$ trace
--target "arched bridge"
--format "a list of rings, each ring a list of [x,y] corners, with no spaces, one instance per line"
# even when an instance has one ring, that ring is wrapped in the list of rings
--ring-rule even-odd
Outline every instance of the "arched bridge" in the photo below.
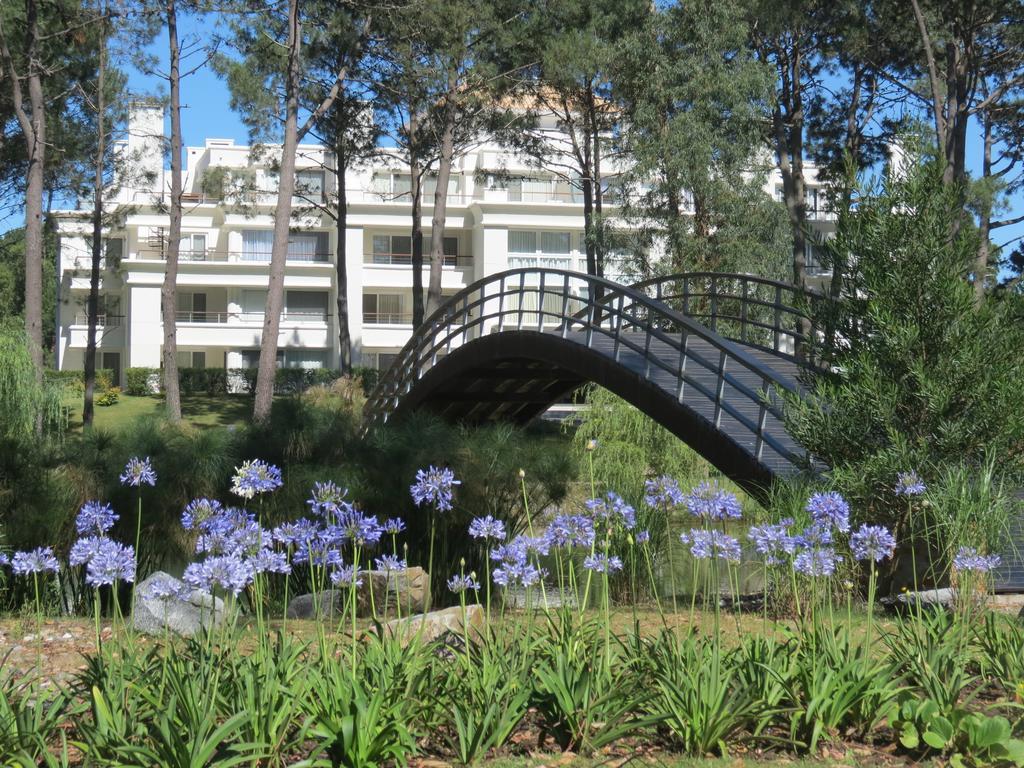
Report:
[[[428,408],[453,421],[485,422],[493,419],[525,423],[579,386],[591,381],[615,392],[687,442],[731,479],[754,492],[762,492],[775,476],[793,474],[810,463],[810,457],[783,428],[782,393],[799,393],[814,365],[798,354],[816,331],[809,326],[808,303],[818,297],[779,282],[743,275],[687,273],[625,286],[604,279],[564,270],[519,269],[488,276],[454,295],[419,327],[370,395],[366,413],[368,428],[413,409]]]

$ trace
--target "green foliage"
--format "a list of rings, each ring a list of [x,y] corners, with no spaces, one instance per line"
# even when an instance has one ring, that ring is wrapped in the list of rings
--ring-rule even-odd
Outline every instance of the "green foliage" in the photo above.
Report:
[[[666,728],[675,746],[690,755],[701,756],[714,752],[724,756],[743,731],[754,731],[762,715],[764,701],[758,689],[750,686],[751,678],[744,676],[741,669],[745,657],[739,649],[725,652],[717,641],[665,632],[650,649],[654,693],[646,705],[646,711]]]
[[[943,708],[931,699],[907,698],[899,708],[899,714],[892,724],[899,735],[899,743],[908,751],[919,754],[926,754],[932,751],[948,757],[950,764],[959,768],[968,765],[1012,764],[1016,766],[1024,765],[1024,741],[1012,737],[1011,721],[1001,715],[990,716],[980,712],[973,712],[963,707]]]
[[[438,707],[446,713],[451,733],[446,739],[462,764],[469,765],[476,763],[490,751],[504,746],[526,714],[532,691],[532,682],[529,675],[531,657],[528,651],[524,654],[523,644],[511,646],[486,639],[478,644],[472,640],[468,652],[455,654],[459,672],[450,676],[439,697]]]
[[[973,287],[967,280],[978,242],[972,228],[963,225],[951,236],[951,224],[960,217],[957,192],[942,186],[938,169],[928,164],[911,169],[908,178],[890,179],[879,189],[862,192],[855,210],[840,217],[836,238],[828,243],[833,259],[850,253],[853,267],[847,282],[847,297],[831,309],[818,307],[820,327],[844,329],[836,343],[821,350],[833,371],[816,379],[810,398],[791,398],[787,404],[786,427],[799,442],[831,466],[834,481],[853,503],[858,516],[893,527],[899,538],[908,538],[907,504],[891,491],[899,472],[915,469],[930,483],[959,465],[974,473],[992,457],[1001,477],[1020,477],[1024,467],[1024,413],[1017,405],[1024,382],[1024,358],[1018,352],[1024,343],[1024,326],[1009,313],[1006,303],[990,296],[975,307]],[[981,496],[974,495],[971,508],[981,509]]]
[[[409,726],[415,702],[404,696],[406,678],[404,665],[415,662],[415,657],[407,657],[396,667],[383,662],[379,646],[371,646],[370,654],[377,658],[369,663],[377,665],[370,676],[354,675],[347,658],[322,659],[320,673],[313,678],[309,696],[304,703],[309,719],[309,736],[318,742],[316,754],[303,765],[342,768],[378,768],[392,759],[401,765],[415,748],[415,740]]]
[[[41,386],[36,379],[36,372],[30,356],[27,337],[19,323],[7,320],[0,322],[0,437],[11,439],[26,438],[35,432],[37,423],[59,432],[63,425],[63,413],[60,401],[62,388],[59,384],[44,382]]]
[[[154,375],[159,376],[159,369],[144,367],[130,367],[125,370],[125,394],[135,396],[144,396],[153,393],[149,383]]]
[[[211,395],[226,394],[228,390],[228,374],[226,369],[208,368],[179,368],[179,374],[180,390],[182,394],[189,395],[203,393]]]
[[[793,676],[779,681],[787,688],[791,738],[794,744],[815,753],[821,737],[837,735],[847,728],[859,734],[866,734],[881,722],[885,721],[894,708],[895,699],[902,689],[892,665],[864,652],[852,641],[849,632],[837,633],[828,628],[816,628],[802,636],[795,649],[799,657],[793,665]]]
[[[754,58],[748,46],[749,32],[742,3],[728,0],[671,5],[652,12],[644,28],[636,34],[623,36],[614,85],[615,94],[624,103],[627,115],[621,141],[632,162],[628,172],[626,216],[636,225],[627,236],[641,254],[638,272],[647,275],[652,270],[749,272],[770,277],[786,276],[791,238],[784,208],[764,193],[766,168],[757,161],[773,85],[772,68]],[[661,264],[651,262],[647,255],[655,239],[663,239],[667,257]],[[681,190],[687,190],[688,200],[684,204]]]
[[[533,704],[539,713],[543,730],[551,734],[562,749],[589,753],[652,724],[654,719],[637,716],[650,694],[630,684],[628,670],[616,651],[605,642],[601,628],[593,621],[575,627],[569,621],[557,626],[552,622],[550,635],[534,667],[535,683]]]
[[[60,689],[49,691],[37,684],[27,683],[10,675],[4,675],[0,681],[0,752],[13,768],[30,768],[38,765],[55,766],[62,764],[50,751],[50,746],[61,732],[61,726],[72,710],[72,702],[67,692]],[[62,750],[66,762],[66,744]]]
[[[120,393],[120,388],[113,387],[103,392],[96,400],[96,405],[106,407],[114,405],[119,401]]]

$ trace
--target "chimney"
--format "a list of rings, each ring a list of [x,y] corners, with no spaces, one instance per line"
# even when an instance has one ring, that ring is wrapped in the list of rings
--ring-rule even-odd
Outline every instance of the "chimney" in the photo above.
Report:
[[[152,99],[136,99],[129,103],[127,151],[134,181],[131,185],[138,188],[147,188],[155,192],[162,190],[166,139],[164,131],[164,107],[159,101]]]

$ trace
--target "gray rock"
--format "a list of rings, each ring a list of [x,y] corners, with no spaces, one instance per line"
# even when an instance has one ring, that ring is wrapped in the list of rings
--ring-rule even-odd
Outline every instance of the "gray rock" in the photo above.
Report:
[[[484,610],[481,604],[466,605],[464,615],[462,605],[391,621],[384,625],[384,634],[394,636],[404,643],[417,638],[424,642],[428,642],[451,635],[462,639],[467,632],[471,638],[479,634],[484,624]]]
[[[403,616],[424,611],[429,580],[425,569],[414,567],[403,571],[369,571],[361,573],[362,584],[356,589],[357,615],[365,617],[375,614],[379,617],[397,616],[399,609]],[[349,590],[342,588],[325,590],[318,593],[316,603],[312,594],[299,595],[288,602],[287,618],[312,620],[318,618],[335,618],[348,610]]]
[[[895,596],[881,599],[881,604],[893,612],[898,613],[905,611],[911,607],[917,606],[934,610],[953,610],[956,606],[957,592],[954,588],[944,588],[902,592]]]
[[[136,586],[137,593],[135,605],[133,624],[135,630],[149,635],[163,635],[167,630],[183,636],[191,636],[203,629],[217,626],[224,620],[224,605],[222,600],[197,590],[192,590],[179,580],[163,572],[157,571]],[[168,597],[157,597],[150,592],[154,585],[169,587],[175,594]]]

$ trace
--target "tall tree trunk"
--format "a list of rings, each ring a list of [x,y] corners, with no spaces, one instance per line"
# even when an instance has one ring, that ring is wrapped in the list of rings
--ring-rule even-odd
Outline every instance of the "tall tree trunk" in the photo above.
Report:
[[[283,307],[285,266],[287,253],[292,201],[295,185],[296,148],[298,141],[298,127],[297,123],[300,76],[301,33],[298,8],[299,0],[288,0],[288,36],[284,133],[279,173],[278,197],[275,212],[272,250],[259,362],[253,418],[255,423],[264,424],[269,420],[276,376],[278,339],[280,327],[280,318]]]
[[[773,129],[776,152],[783,181],[783,195],[793,237],[792,260],[793,283],[799,288],[806,287],[806,251],[807,247],[806,224],[806,186],[803,168],[804,143],[803,139],[802,62],[800,51],[795,47],[789,52],[781,72],[783,86],[779,104],[773,109]],[[795,352],[800,357],[806,354],[811,331],[810,321],[805,317],[799,317],[796,330],[800,337],[797,341]]]
[[[417,152],[410,147],[410,193],[412,197],[411,206],[412,225],[411,232],[411,264],[413,281],[412,296],[413,318],[412,323],[414,328],[418,328],[423,322],[424,318],[424,303],[422,270],[423,266],[422,198],[421,172]],[[416,122],[414,118],[410,118],[410,135],[415,136]]]
[[[162,356],[167,416],[172,421],[179,421],[181,417],[180,393],[177,360],[176,331],[176,286],[181,236],[182,208],[182,135],[180,117],[180,52],[177,33],[176,0],[167,0],[166,10],[168,31],[169,59],[170,120],[171,124],[170,158],[171,174],[169,239],[167,243],[165,273],[161,291],[163,336]]]
[[[428,292],[425,313],[427,317],[441,306],[441,287],[444,259],[444,240],[446,219],[447,189],[454,158],[455,111],[452,102],[455,96],[456,79],[450,75],[448,83],[449,88],[441,137],[437,182],[435,188],[432,219],[430,262]]]
[[[105,94],[106,38],[107,29],[104,9],[99,43],[100,45],[97,78],[96,103],[97,140],[94,161],[94,172],[91,256],[89,292],[87,302],[87,343],[84,362],[84,386],[83,425],[85,429],[91,429],[94,419],[94,398],[96,375],[98,304],[101,259],[103,255],[103,236],[104,184],[103,175],[105,164]]]
[[[979,244],[974,266],[974,290],[976,304],[980,305],[984,301],[985,291],[985,279],[988,273],[990,252],[990,243],[992,216],[992,203],[990,199],[983,199],[979,213]],[[990,179],[992,175],[992,149],[993,145],[992,122],[989,113],[985,112],[981,115],[982,119],[983,141],[983,160],[982,179]]]
[[[336,143],[335,154],[336,158],[338,187],[336,217],[337,242],[336,253],[337,314],[339,349],[338,367],[343,376],[352,371],[352,349],[349,324],[347,256],[346,230],[347,226],[347,195],[345,187],[345,172],[349,160],[345,153],[344,140],[341,136]]]
[[[592,229],[595,240],[595,263],[597,276],[604,277],[605,273],[605,237],[603,217],[603,201],[600,135],[600,128],[597,116],[597,102],[592,87],[587,93],[588,118],[589,122],[589,141],[592,145],[591,163],[593,183],[593,216]]]
[[[10,86],[11,102],[25,143],[27,164],[25,198],[25,297],[24,322],[37,383],[41,386],[43,378],[42,309],[43,209],[44,173],[46,139],[45,104],[42,83],[42,68],[38,58],[38,0],[25,0],[24,47],[27,73],[22,78],[17,71],[9,47],[5,31],[0,23],[0,54],[6,69],[6,78]],[[22,85],[23,78],[27,84],[29,108],[25,109],[25,95]],[[36,425],[37,432],[42,432],[41,416]]]

